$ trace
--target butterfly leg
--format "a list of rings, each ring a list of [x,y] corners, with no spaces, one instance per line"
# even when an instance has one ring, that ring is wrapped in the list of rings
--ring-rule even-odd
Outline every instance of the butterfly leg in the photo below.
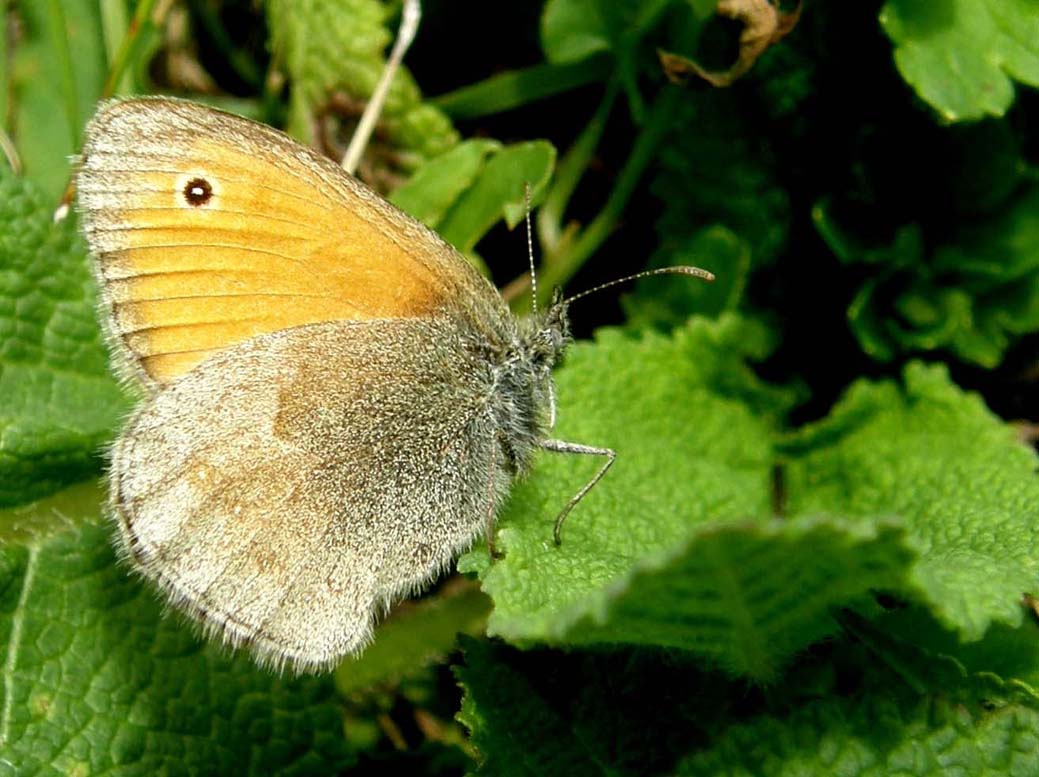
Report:
[[[499,446],[507,444],[507,440],[503,435],[499,435],[498,446],[490,446],[490,479],[487,488],[490,493],[487,502],[486,528],[483,532],[487,539],[487,551],[492,559],[501,559],[502,555],[495,546],[495,526],[498,516],[498,495],[495,481],[498,476],[498,450]]]
[[[596,447],[554,439],[539,441],[538,446],[551,452],[604,456],[607,460],[594,476],[571,498],[556,519],[553,534],[554,541],[557,546],[561,544],[561,528],[568,515],[579,502],[599,481],[606,473],[615,461],[617,455],[615,450],[602,447]]]
[[[490,470],[489,499],[486,517],[486,529],[485,534],[489,551],[492,558],[498,559],[504,556],[496,550],[494,542],[494,532],[496,523],[498,502],[497,486],[498,470],[502,469],[513,479],[518,473],[518,464],[515,449],[508,435],[499,429],[496,438],[497,444],[491,448],[490,461]]]
[[[494,541],[494,535],[496,520],[496,509],[497,503],[496,486],[497,446],[491,446],[491,457],[488,508],[485,520],[485,533],[488,551],[492,559],[499,559],[503,556],[496,549]]]

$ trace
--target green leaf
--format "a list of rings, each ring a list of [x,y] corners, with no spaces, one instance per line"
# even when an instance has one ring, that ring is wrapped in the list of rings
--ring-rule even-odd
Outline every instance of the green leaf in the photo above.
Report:
[[[1039,740],[1035,735],[1039,697],[1028,686],[989,671],[971,672],[952,656],[936,654],[890,636],[858,616],[841,614],[842,626],[869,650],[838,644],[832,654],[835,672],[804,666],[772,691],[766,708],[723,729],[710,745],[685,759],[674,773],[682,775],[734,774],[820,775],[961,774],[1032,774],[1039,751]],[[925,626],[930,620],[925,614],[920,623]]]
[[[687,42],[698,33],[700,24],[713,12],[716,0],[693,0],[686,2],[666,0],[549,0],[543,8],[540,27],[542,48],[548,61],[554,64],[576,63],[608,51],[622,60],[630,59],[637,44],[665,18],[669,20],[669,33]]]
[[[1034,590],[1039,572],[1039,547],[1034,541],[1034,527],[1039,514],[1039,482],[1035,477],[1037,455],[1017,440],[1014,431],[989,412],[979,397],[962,392],[950,382],[945,368],[912,363],[906,368],[904,390],[889,382],[855,384],[827,418],[794,434],[787,449],[791,459],[787,470],[788,508],[791,514],[832,514],[872,520],[886,515],[900,518],[920,556],[911,573],[910,597],[927,605],[941,623],[967,641],[980,639],[994,623],[1017,628],[1023,619],[1022,593]]]
[[[553,65],[576,64],[596,59],[608,59],[612,64],[611,79],[620,84],[628,97],[629,109],[638,125],[645,119],[647,99],[641,91],[640,78],[645,74],[655,79],[659,78],[660,70],[654,50],[642,45],[657,29],[663,29],[672,46],[689,47],[697,40],[703,23],[715,6],[715,0],[694,0],[687,2],[667,0],[549,0],[543,8],[541,20],[541,41],[546,60]]]
[[[733,675],[745,675],[760,682],[774,679],[779,668],[800,650],[837,630],[830,611],[869,600],[872,591],[905,587],[904,577],[915,555],[907,546],[902,528],[889,523],[877,526],[853,525],[834,520],[803,518],[761,523],[740,523],[707,527],[695,533],[679,552],[641,560],[629,575],[613,583],[592,612],[568,627],[567,640],[573,643],[628,643],[680,648],[710,658]]]
[[[546,59],[553,64],[564,64],[576,62],[586,59],[597,53],[608,51],[612,48],[611,34],[605,15],[610,11],[598,0],[549,0],[543,9],[541,23],[541,40]]]
[[[53,211],[70,177],[69,157],[77,152],[81,131],[101,91],[107,68],[97,0],[63,0],[59,2],[29,2],[17,4],[21,32],[16,46],[12,47],[12,123],[10,130],[27,176],[39,186],[48,205]]]
[[[552,547],[551,520],[599,464],[574,457],[543,456],[530,480],[517,486],[495,536],[505,558],[488,565],[486,552],[472,551],[458,568],[480,573],[484,590],[495,600],[488,631],[516,642],[648,644],[682,648],[709,657],[732,672],[768,679],[795,652],[834,628],[829,608],[856,602],[871,588],[901,586],[914,555],[894,523],[854,524],[835,519],[802,518],[779,523],[771,519],[772,424],[790,395],[762,384],[746,369],[744,358],[762,355],[767,343],[761,329],[725,315],[717,323],[695,318],[670,339],[648,333],[637,339],[613,331],[601,332],[596,345],[575,345],[558,377],[559,425],[555,434],[562,439],[613,447],[620,453],[613,469],[573,512],[563,531],[562,547]]]
[[[75,232],[74,218],[54,225],[50,211],[38,190],[28,182],[3,173],[0,177],[0,255],[0,398],[0,505],[29,501],[98,471],[101,447],[109,438],[128,404],[107,368],[105,351],[95,317],[95,291],[82,241]]]
[[[1034,774],[1039,752],[1039,711],[1020,705],[1001,706],[993,710],[949,704],[941,697],[918,697],[906,691],[886,690],[851,699],[836,697],[818,700],[783,716],[763,716],[728,730],[708,749],[684,760],[673,773],[682,777],[723,774],[738,777],[766,774],[777,777],[840,775],[851,777],[883,777],[887,775],[940,776],[958,774],[985,777]]]
[[[95,775],[297,775],[332,772],[349,764],[330,678],[281,679],[256,668],[245,654],[232,659],[214,644],[203,645],[184,624],[165,616],[154,592],[143,587],[115,558],[109,542],[110,527],[97,523],[101,493],[81,490],[78,505],[66,501],[62,523],[56,524],[41,504],[38,516],[0,512],[0,525],[43,522],[26,542],[7,540],[0,547],[0,641],[5,647],[0,679],[0,773],[15,776],[72,774]]]
[[[481,763],[477,773],[489,775],[537,775],[546,774],[595,775],[603,773],[597,768],[596,759],[580,747],[567,747],[561,733],[567,730],[566,720],[556,711],[536,697],[523,676],[496,660],[490,647],[475,641],[465,640],[466,665],[456,669],[456,674],[466,693],[458,718],[471,732],[473,745],[482,753]],[[503,731],[511,728],[520,734],[519,738],[502,736]]]
[[[968,704],[993,706],[1017,702],[1039,710],[1039,694],[1025,682],[1013,679],[1008,682],[992,671],[970,672],[956,656],[934,652],[920,645],[914,637],[913,642],[898,638],[857,615],[846,611],[839,616],[842,627],[868,647],[871,652],[893,670],[911,687],[919,693],[943,693]],[[1034,628],[1030,633],[1035,636]]]
[[[522,221],[526,210],[525,185],[530,184],[532,205],[537,202],[551,176],[555,161],[555,148],[546,141],[529,141],[512,145],[499,150],[485,163],[477,176],[450,208],[439,223],[438,230],[442,236],[464,253],[471,251],[482,236],[502,217],[511,228]]]
[[[851,326],[864,350],[876,359],[888,360],[903,351],[947,349],[963,360],[987,367],[997,366],[1015,336],[1039,330],[1039,187],[1026,187],[992,215],[965,221],[925,255],[925,235],[917,224],[907,225],[898,230],[892,244],[877,248],[862,246],[836,224],[825,206],[817,206],[814,213],[817,227],[836,254],[847,262],[877,264],[879,273],[864,283],[847,310]]]
[[[875,620],[874,626],[895,638],[919,648],[927,654],[951,658],[967,672],[975,674],[988,673],[1019,683],[1030,689],[1039,689],[1039,619],[1027,616],[1017,628],[996,623],[988,629],[982,639],[971,642],[961,642],[956,631],[945,627],[923,606],[902,603]]]
[[[316,146],[318,125],[314,116],[325,107],[334,93],[341,92],[358,101],[368,101],[384,69],[384,51],[394,35],[387,27],[393,8],[375,0],[272,0],[267,6],[273,51],[281,58],[293,84],[289,107],[289,133],[310,144]],[[415,167],[422,161],[439,155],[458,142],[458,135],[445,115],[422,101],[418,87],[406,69],[401,68],[392,82],[380,120],[380,126],[392,144],[408,152],[403,160],[405,167]]]
[[[487,157],[502,147],[497,141],[483,139],[466,140],[422,165],[406,183],[394,190],[388,199],[396,205],[421,221],[432,229],[437,229],[447,212],[478,177]]]
[[[464,639],[464,665],[455,670],[465,691],[460,719],[470,730],[481,774],[513,776],[561,773],[607,775],[677,774],[682,775],[856,775],[1031,774],[1037,754],[1035,698],[993,675],[968,675],[951,660],[939,658],[937,667],[928,667],[926,654],[908,645],[887,642],[882,649],[928,675],[922,691],[906,683],[876,651],[846,640],[833,642],[761,692],[699,670],[672,653],[599,649],[593,652],[518,651]]]
[[[788,443],[789,519],[771,522],[768,480],[771,453],[767,390],[745,373],[740,360],[755,347],[753,329],[725,316],[716,325],[696,320],[670,341],[652,335],[639,340],[604,334],[595,348],[577,347],[559,377],[560,437],[619,449],[618,464],[570,517],[561,549],[552,547],[550,519],[592,472],[589,461],[543,460],[530,480],[518,487],[496,535],[505,558],[488,566],[485,553],[472,552],[459,568],[480,571],[484,589],[496,602],[488,632],[517,642],[650,644],[695,651],[734,673],[767,680],[798,650],[832,631],[831,609],[865,603],[871,590],[896,590],[927,604],[939,620],[969,640],[980,639],[991,624],[1021,625],[1020,592],[1031,590],[1039,570],[1039,553],[1027,538],[1039,495],[1033,476],[1035,457],[975,399],[960,393],[939,370],[915,366],[907,370],[905,396],[893,384],[857,384],[827,420],[798,432]]]
[[[882,9],[879,20],[895,46],[895,61],[906,82],[948,122],[980,119],[987,115],[1003,116],[1014,100],[1013,81],[1039,87],[1039,15],[1032,0],[889,0]]]
[[[726,715],[734,688],[719,676],[705,673],[694,663],[661,651],[599,649],[594,652],[520,651],[463,637],[464,664],[454,669],[465,693],[458,719],[471,731],[471,742],[477,751],[477,774],[510,777],[545,775],[648,775],[672,773],[674,763]]]

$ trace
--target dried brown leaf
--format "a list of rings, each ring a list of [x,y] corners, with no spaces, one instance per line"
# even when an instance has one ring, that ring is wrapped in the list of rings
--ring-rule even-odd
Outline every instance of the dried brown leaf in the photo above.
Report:
[[[673,83],[683,84],[695,75],[718,87],[729,86],[749,71],[761,55],[771,46],[776,44],[792,30],[800,17],[801,3],[791,12],[780,11],[778,0],[719,0],[715,14],[743,23],[743,28],[739,40],[739,54],[735,63],[725,71],[707,71],[692,59],[670,52],[660,51],[659,56],[664,72]]]

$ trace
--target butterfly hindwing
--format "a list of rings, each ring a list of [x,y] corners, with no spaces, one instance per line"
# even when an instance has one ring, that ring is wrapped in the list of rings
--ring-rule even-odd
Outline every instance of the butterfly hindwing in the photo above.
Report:
[[[497,442],[485,400],[490,377],[460,346],[462,332],[446,317],[312,324],[261,336],[227,348],[146,400],[113,449],[111,502],[120,528],[122,550],[145,576],[155,580],[180,607],[231,643],[251,645],[261,660],[292,663],[296,668],[318,668],[365,646],[380,608],[425,584],[482,531],[506,485],[491,449]]]

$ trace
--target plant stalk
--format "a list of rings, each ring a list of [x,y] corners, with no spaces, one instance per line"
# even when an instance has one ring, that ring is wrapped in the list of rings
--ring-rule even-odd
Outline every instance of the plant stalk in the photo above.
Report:
[[[77,148],[80,125],[76,86],[68,37],[68,30],[61,0],[48,0],[48,10],[53,46],[60,75],[62,93],[65,103],[66,118],[72,149]]]
[[[537,232],[542,249],[549,257],[559,251],[564,238],[563,221],[570,199],[585,171],[600,141],[619,90],[617,82],[613,79],[607,84],[606,93],[592,118],[564,156],[557,167],[552,185],[537,213]]]
[[[548,305],[554,288],[563,286],[611,234],[635,190],[646,168],[654,157],[660,142],[669,128],[675,105],[685,96],[678,88],[665,87],[647,113],[645,123],[632,149],[603,208],[595,218],[571,240],[563,242],[558,252],[544,258],[539,287],[539,303]]]

